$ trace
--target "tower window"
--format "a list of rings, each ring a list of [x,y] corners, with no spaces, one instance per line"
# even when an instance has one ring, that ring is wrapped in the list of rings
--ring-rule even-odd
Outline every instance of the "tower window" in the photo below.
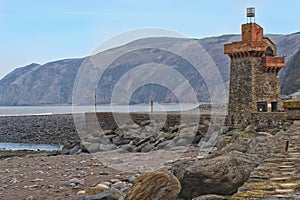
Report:
[[[257,102],[257,111],[260,112],[267,112],[267,102]]]
[[[277,112],[278,111],[277,106],[277,102],[271,102],[271,106],[272,112]]]

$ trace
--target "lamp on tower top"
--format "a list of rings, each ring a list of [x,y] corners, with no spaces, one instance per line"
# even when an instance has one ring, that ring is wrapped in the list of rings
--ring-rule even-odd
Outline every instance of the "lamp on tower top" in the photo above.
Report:
[[[255,23],[255,8],[253,7],[249,7],[251,8],[247,8],[247,24],[248,22],[248,18],[250,21],[251,24],[252,22],[252,18]]]

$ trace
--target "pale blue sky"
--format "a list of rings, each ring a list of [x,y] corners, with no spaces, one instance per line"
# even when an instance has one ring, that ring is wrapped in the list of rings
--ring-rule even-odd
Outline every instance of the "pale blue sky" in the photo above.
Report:
[[[198,38],[227,34],[235,34],[240,33],[240,25],[246,22],[245,9],[250,6],[256,6],[256,22],[263,26],[266,33],[272,33],[287,34],[300,31],[300,27],[298,14],[300,10],[300,0],[294,0],[180,0],[42,0],[0,0],[0,78],[17,67],[21,67],[34,62],[40,64],[64,58],[82,57],[90,54],[100,44],[110,38],[123,32],[141,28],[150,27],[173,30],[189,37]]]

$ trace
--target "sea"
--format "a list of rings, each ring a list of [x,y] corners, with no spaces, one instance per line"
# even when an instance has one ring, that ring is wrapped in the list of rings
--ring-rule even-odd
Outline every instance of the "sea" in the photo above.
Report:
[[[66,114],[72,114],[90,112],[149,112],[151,109],[150,105],[145,104],[131,105],[113,105],[108,105],[86,106],[71,106],[73,105],[56,106],[0,106],[0,116],[15,116],[38,115]],[[35,144],[15,143],[0,143],[0,150],[32,150],[36,151],[39,150],[44,150],[49,151],[58,150],[62,149],[62,146],[56,145]],[[192,109],[198,106],[203,103],[193,103],[179,104],[175,103],[169,104],[157,104],[153,103],[153,111],[163,112],[172,111],[184,111]]]
[[[95,112],[148,112],[152,109],[149,105],[145,104],[139,104],[137,105],[107,105],[87,106],[74,106],[70,105],[60,106],[0,106],[0,116],[10,116],[31,115],[40,115],[63,114],[71,114],[76,113]],[[183,111],[192,109],[202,104],[202,103],[193,103],[179,104],[153,104],[153,111]]]

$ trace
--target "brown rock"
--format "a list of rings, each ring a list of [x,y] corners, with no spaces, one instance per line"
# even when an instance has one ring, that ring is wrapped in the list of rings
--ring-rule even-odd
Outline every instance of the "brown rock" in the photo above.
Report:
[[[149,199],[158,200],[162,199],[175,200],[181,189],[181,187],[180,183],[176,177],[171,173],[164,169],[160,169],[155,171],[146,173],[139,176],[134,180],[134,184],[133,185],[129,190],[125,197],[125,200],[145,200]]]
[[[87,189],[86,193],[89,195],[96,195],[101,193],[107,190],[109,190],[109,187],[103,184],[98,184],[97,186],[93,187]]]

